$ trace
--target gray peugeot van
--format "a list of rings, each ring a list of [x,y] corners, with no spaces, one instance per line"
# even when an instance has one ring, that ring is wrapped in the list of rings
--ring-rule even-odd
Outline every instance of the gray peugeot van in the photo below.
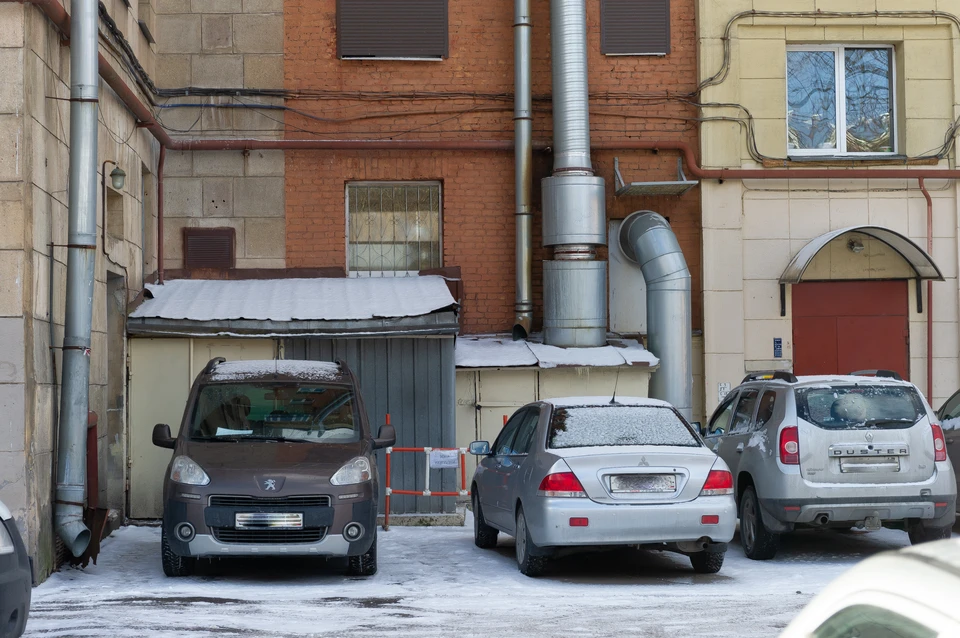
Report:
[[[374,450],[394,445],[396,433],[391,425],[382,426],[376,439],[371,432],[356,377],[344,363],[269,360],[227,362],[221,357],[210,361],[193,383],[177,438],[172,437],[169,425],[157,423],[153,432],[153,444],[174,450],[165,478],[161,552],[164,573],[168,576],[186,576],[193,572],[198,558],[215,557],[281,555],[349,556],[349,573],[368,576],[377,572],[377,514],[380,489]]]

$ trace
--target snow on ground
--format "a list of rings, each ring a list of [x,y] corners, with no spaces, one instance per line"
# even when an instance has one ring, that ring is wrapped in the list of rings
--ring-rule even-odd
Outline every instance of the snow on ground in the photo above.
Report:
[[[511,539],[502,536],[496,550],[480,550],[473,543],[470,513],[465,527],[395,527],[379,534],[380,572],[372,578],[347,577],[341,561],[259,558],[208,564],[194,577],[170,580],[161,573],[158,527],[124,527],[104,542],[98,565],[84,570],[66,568],[35,589],[26,636],[405,636],[428,637],[467,636],[604,636],[738,638],[774,637],[813,595],[853,564],[874,553],[908,545],[906,533],[892,530],[873,532],[801,532],[785,537],[780,554],[771,562],[748,561],[736,541],[730,546],[723,569],[716,575],[694,575],[685,556],[634,549],[559,558],[545,577],[531,580],[517,572]]]

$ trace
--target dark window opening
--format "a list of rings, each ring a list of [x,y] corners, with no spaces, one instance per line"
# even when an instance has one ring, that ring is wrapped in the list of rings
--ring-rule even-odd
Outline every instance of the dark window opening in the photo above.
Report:
[[[608,55],[666,55],[670,53],[670,7],[669,0],[601,0],[601,53]]]
[[[337,0],[337,36],[338,54],[339,58],[424,59],[438,59],[448,57],[448,13],[447,0]]]
[[[211,268],[233,268],[235,264],[235,232],[233,228],[183,228],[183,237],[184,267],[188,269]]]

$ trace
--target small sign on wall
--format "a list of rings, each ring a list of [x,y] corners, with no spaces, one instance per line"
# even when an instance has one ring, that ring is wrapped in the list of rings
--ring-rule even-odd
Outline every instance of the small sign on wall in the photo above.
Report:
[[[722,402],[729,393],[731,389],[731,384],[728,382],[719,382],[718,385],[718,402]]]
[[[774,358],[782,358],[782,338],[773,338],[773,354]]]
[[[459,451],[455,449],[452,450],[432,450],[429,455],[429,462],[432,469],[459,468]]]

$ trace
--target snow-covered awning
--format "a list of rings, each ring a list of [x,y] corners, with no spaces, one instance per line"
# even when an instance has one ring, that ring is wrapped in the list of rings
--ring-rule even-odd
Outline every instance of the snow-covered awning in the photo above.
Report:
[[[204,334],[259,336],[276,335],[449,334],[456,334],[458,327],[455,310],[457,305],[443,277],[431,275],[389,278],[336,278],[245,280],[173,280],[161,285],[147,285],[144,302],[129,315],[128,329],[132,334],[154,333],[187,335]]]
[[[509,337],[488,337],[461,337],[457,339],[455,353],[456,367],[462,368],[515,367],[536,366],[542,368],[569,367],[611,367],[628,365],[649,367],[658,365],[659,360],[635,340],[627,339],[611,340],[607,346],[587,348],[563,348],[525,341],[514,341]]]

